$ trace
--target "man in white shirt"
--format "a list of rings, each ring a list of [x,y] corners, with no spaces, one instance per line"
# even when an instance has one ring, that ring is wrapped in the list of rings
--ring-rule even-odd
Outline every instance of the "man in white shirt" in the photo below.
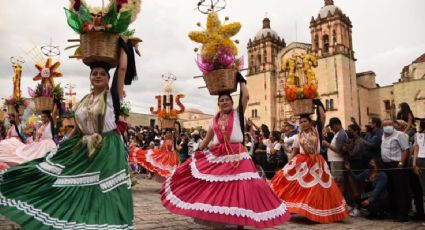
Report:
[[[289,158],[291,158],[292,150],[292,146],[295,139],[298,135],[298,124],[291,122],[285,122],[285,131],[286,132],[282,133],[283,145],[284,150],[288,157]]]
[[[342,192],[344,187],[344,176],[343,172],[344,168],[344,151],[345,153],[344,147],[348,141],[348,137],[345,131],[342,127],[341,119],[334,117],[330,119],[329,125],[331,129],[335,134],[330,144],[325,139],[322,143],[323,147],[328,148],[327,154],[331,169],[331,173]]]
[[[399,131],[395,130],[393,120],[385,120],[383,123],[383,128],[384,134],[382,138],[381,151],[381,155],[388,177],[388,188],[390,199],[391,210],[395,221],[400,222],[408,222],[409,202],[410,202],[408,190],[408,172],[406,168],[406,163],[409,156],[409,144],[404,133]]]

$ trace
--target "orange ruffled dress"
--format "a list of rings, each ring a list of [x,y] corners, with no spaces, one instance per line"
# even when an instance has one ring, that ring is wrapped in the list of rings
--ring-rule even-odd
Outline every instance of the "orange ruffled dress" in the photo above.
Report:
[[[132,147],[129,154],[130,162],[134,163],[138,163],[151,172],[157,173],[164,177],[168,177],[175,169],[179,163],[179,158],[177,153],[173,149],[173,140],[164,140],[164,141],[159,150],[151,150],[153,149],[146,150],[136,147]]]
[[[283,169],[279,170],[271,181],[272,187],[276,193],[285,203],[290,213],[294,213],[302,215],[313,221],[321,223],[329,223],[342,220],[348,217],[347,205],[335,181],[331,175],[329,168],[323,157],[319,154],[320,148],[318,135],[316,130],[307,133],[303,132],[295,139],[293,147],[299,149],[300,153],[295,156]]]

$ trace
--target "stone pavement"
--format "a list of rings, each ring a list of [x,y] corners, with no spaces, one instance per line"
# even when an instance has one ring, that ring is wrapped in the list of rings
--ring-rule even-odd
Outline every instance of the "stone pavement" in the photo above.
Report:
[[[133,193],[134,201],[135,229],[154,229],[170,229],[175,230],[182,229],[213,229],[194,223],[192,219],[182,216],[171,214],[161,205],[159,192],[161,185],[159,182],[153,180],[139,179],[139,184],[133,188]],[[418,229],[425,229],[419,222],[395,223],[389,220],[381,221],[372,221],[362,218],[351,218],[343,223],[321,224],[315,224],[300,216],[295,216],[288,222],[283,225],[279,226],[273,229],[289,229],[293,230],[302,229],[312,230],[319,229],[346,230],[350,229],[361,230],[386,230],[399,229],[403,230]],[[1,216],[0,217],[0,230],[5,230],[20,229],[19,226]],[[235,225],[224,229],[236,229]],[[249,229],[253,228],[245,228]]]

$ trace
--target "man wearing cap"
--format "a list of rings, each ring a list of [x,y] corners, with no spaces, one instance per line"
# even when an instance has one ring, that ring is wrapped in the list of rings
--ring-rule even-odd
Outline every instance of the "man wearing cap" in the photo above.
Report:
[[[342,127],[341,120],[336,117],[332,117],[328,125],[335,134],[334,137],[330,143],[324,140],[322,143],[323,147],[328,148],[327,155],[328,153],[328,160],[330,164],[331,169],[331,173],[342,192],[343,192],[344,182],[344,176],[343,172],[344,166],[344,149],[343,149],[347,142],[348,136],[345,131]]]
[[[189,154],[191,155],[197,150],[199,146],[202,141],[200,134],[198,130],[194,130],[191,134],[191,140],[189,144]]]

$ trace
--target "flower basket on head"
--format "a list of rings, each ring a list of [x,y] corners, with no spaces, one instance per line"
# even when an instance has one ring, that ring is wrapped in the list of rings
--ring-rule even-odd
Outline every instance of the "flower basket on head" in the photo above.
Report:
[[[236,76],[237,72],[243,68],[243,57],[237,59],[238,50],[236,46],[238,42],[237,40],[233,41],[230,38],[238,33],[242,25],[238,22],[225,24],[220,21],[216,12],[211,11],[208,14],[205,31],[196,31],[189,33],[189,37],[191,40],[202,44],[202,47],[197,57],[196,63],[200,70],[202,71],[206,85],[211,95],[217,95],[223,92],[235,92],[237,88],[237,81]],[[195,48],[195,52],[198,52],[199,48]],[[201,27],[201,22],[196,24]],[[226,16],[226,22],[228,19]]]
[[[52,97],[40,96],[42,97],[37,97],[33,98],[33,99],[35,106],[36,111],[40,112],[45,111],[52,111],[54,103],[54,101]]]
[[[177,119],[161,119],[160,122],[161,128],[164,129],[173,129],[174,127],[174,125]]]
[[[82,60],[84,64],[89,65],[95,61],[100,61],[105,62],[111,65],[111,67],[116,67],[118,63],[119,57],[119,51],[118,40],[120,36],[119,34],[116,34],[104,32],[91,32],[85,33],[80,35],[80,40],[81,54]]]
[[[215,70],[204,75],[203,77],[206,83],[206,87],[208,88],[210,95],[219,95],[221,91],[222,92],[228,92],[232,93],[236,91],[237,89],[237,80],[236,78],[237,70],[233,69],[218,69],[220,70]]]
[[[119,48],[118,41],[120,36],[128,38],[134,45],[141,41],[139,38],[133,37],[135,30],[129,29],[129,25],[135,20],[140,10],[141,0],[109,0],[108,6],[96,7],[90,7],[84,0],[70,0],[70,5],[69,9],[65,9],[65,14],[67,18],[68,25],[76,32],[80,35],[80,39],[69,39],[70,42],[80,42],[80,44],[70,46],[65,49],[76,48],[74,55],[70,56],[72,58],[81,58],[84,64],[89,65],[95,61],[107,62],[112,67],[116,67],[119,60]]]
[[[311,99],[299,99],[292,102],[291,101],[291,105],[294,115],[308,114],[312,114],[314,113],[314,109],[313,100]]]
[[[53,87],[51,85],[47,84],[45,84],[45,85],[38,83],[34,91],[33,89],[28,87],[28,93],[33,99],[33,103],[34,101],[36,111],[40,112],[45,111],[52,111],[54,106],[55,101],[60,102],[64,100],[63,96],[64,94],[63,92],[63,88],[58,84]]]
[[[8,112],[11,116],[12,115],[16,114],[16,110],[14,105],[9,105],[7,106],[8,110]],[[19,105],[18,114],[19,115],[23,115],[24,113],[25,107],[23,105]]]
[[[282,61],[281,69],[284,74],[286,79],[284,88],[285,94],[285,98],[291,105],[294,115],[309,114],[313,114],[314,112],[313,99],[319,98],[318,89],[318,82],[315,76],[315,74],[312,68],[318,65],[316,57],[312,55],[308,54],[296,54],[292,56],[292,57]],[[302,63],[302,65],[296,64],[298,63]]]
[[[5,105],[7,106],[8,112],[10,115],[15,114],[22,115],[24,114],[24,110],[29,106],[30,102],[30,100],[22,98],[23,97],[15,98],[11,97],[7,99],[6,98]],[[18,111],[15,109],[18,108]]]

